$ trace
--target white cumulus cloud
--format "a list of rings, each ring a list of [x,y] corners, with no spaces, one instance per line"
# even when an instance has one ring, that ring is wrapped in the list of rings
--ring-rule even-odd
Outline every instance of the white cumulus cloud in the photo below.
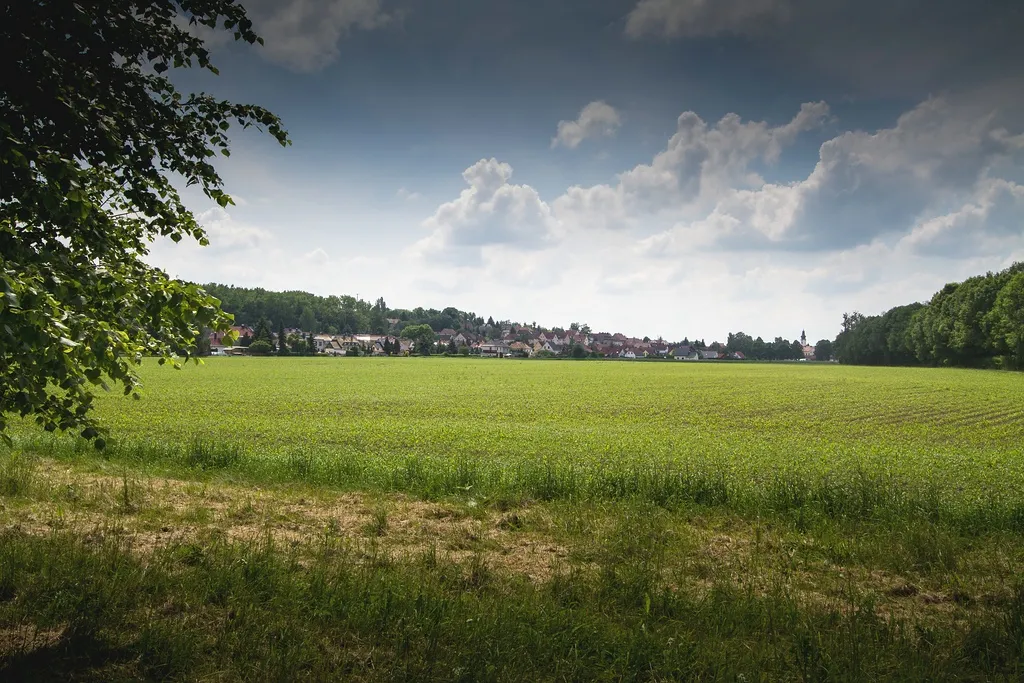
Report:
[[[563,120],[558,123],[556,136],[551,140],[551,146],[555,147],[560,145],[574,150],[584,140],[589,138],[613,136],[621,125],[621,117],[614,107],[602,101],[594,101],[584,106],[576,120]]]
[[[828,116],[829,106],[823,102],[804,104],[793,119],[779,126],[772,126],[765,122],[743,121],[738,115],[730,113],[711,126],[693,111],[684,112],[678,119],[676,133],[670,138],[665,149],[657,154],[650,164],[642,164],[620,174],[617,185],[599,185],[586,188],[574,186],[552,203],[560,219],[580,226],[596,226],[608,228],[628,228],[647,214],[696,212],[713,207],[724,193],[736,188],[761,188],[765,181],[752,167],[756,164],[774,164],[779,158],[784,147],[792,144],[800,133],[819,127]]]
[[[1007,234],[1014,214],[1020,195],[1019,186],[998,176],[999,169],[1018,169],[1021,155],[1016,136],[993,124],[993,117],[933,97],[901,116],[894,126],[874,131],[849,131],[821,144],[817,165],[806,178],[791,182],[719,188],[718,199],[708,217],[715,217],[716,242],[730,248],[808,250],[839,250],[865,245],[877,239],[909,237],[906,246],[931,250],[955,248],[948,236],[956,234],[975,241],[980,232]],[[679,224],[646,245],[653,253],[666,254],[673,247],[690,244],[692,234],[708,227],[696,220]]]
[[[482,159],[465,170],[462,175],[468,186],[455,200],[443,204],[423,224],[432,233],[415,246],[419,254],[436,256],[447,260],[475,262],[480,260],[482,248],[498,245],[523,249],[536,249],[552,243],[558,231],[558,223],[548,205],[531,186],[509,183],[513,170],[509,164],[492,159]]]

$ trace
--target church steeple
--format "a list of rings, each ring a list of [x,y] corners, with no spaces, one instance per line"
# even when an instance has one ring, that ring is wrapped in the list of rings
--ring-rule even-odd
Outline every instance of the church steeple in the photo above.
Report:
[[[802,330],[800,338],[801,344],[801,345],[806,346],[807,344],[806,338],[806,334],[804,330]]]

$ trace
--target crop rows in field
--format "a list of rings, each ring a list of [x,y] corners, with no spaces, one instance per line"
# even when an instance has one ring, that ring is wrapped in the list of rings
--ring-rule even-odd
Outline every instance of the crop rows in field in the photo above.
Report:
[[[98,411],[110,428],[114,451],[172,459],[197,466],[259,470],[269,477],[297,477],[354,486],[371,486],[443,495],[461,491],[521,497],[645,497],[668,503],[677,499],[755,509],[812,509],[861,515],[931,514],[985,524],[1024,525],[1024,383],[1019,375],[970,371],[786,365],[635,364],[425,359],[216,359],[178,371],[148,365],[142,369],[148,393],[137,403],[110,394],[98,400]]]

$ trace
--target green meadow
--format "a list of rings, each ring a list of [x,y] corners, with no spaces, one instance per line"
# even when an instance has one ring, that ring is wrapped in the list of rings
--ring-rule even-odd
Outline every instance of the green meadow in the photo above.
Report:
[[[641,498],[660,505],[709,504],[747,512],[813,512],[833,516],[931,516],[959,524],[1024,530],[1024,379],[1016,374],[953,370],[840,367],[835,365],[654,362],[556,362],[447,359],[294,359],[224,358],[176,370],[150,364],[143,368],[145,398],[137,402],[111,393],[101,397],[96,410],[110,431],[108,458],[196,469],[224,469],[243,476],[439,496],[471,491],[479,496],[518,500]],[[26,431],[20,435],[36,452],[66,454],[85,448],[85,444]]]
[[[216,358],[177,370],[146,362],[142,400],[107,394],[97,398],[97,411],[109,433],[102,453],[80,440],[16,425],[14,452],[3,456],[0,564],[0,674],[33,678],[49,670],[58,678],[453,680],[1018,680],[1024,669],[1024,376],[964,370],[844,367],[832,364],[522,361],[438,358]]]

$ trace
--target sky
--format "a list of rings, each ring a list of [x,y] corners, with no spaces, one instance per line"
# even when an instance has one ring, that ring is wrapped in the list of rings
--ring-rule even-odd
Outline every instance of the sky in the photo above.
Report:
[[[285,149],[257,131],[232,131],[232,155],[217,166],[236,204],[222,210],[193,189],[184,192],[188,204],[208,231],[212,245],[155,243],[148,259],[175,276],[201,282],[385,299],[390,307],[455,307],[485,316],[561,327],[575,321],[640,337],[724,339],[729,332],[793,339],[804,330],[811,341],[837,335],[843,311],[878,312],[928,297],[943,285],[1024,259],[1024,3],[996,0],[251,0],[245,4],[266,47],[235,45],[228,35],[206,33],[220,76],[189,70],[174,73],[177,86],[267,107],[281,117],[294,143]]]

